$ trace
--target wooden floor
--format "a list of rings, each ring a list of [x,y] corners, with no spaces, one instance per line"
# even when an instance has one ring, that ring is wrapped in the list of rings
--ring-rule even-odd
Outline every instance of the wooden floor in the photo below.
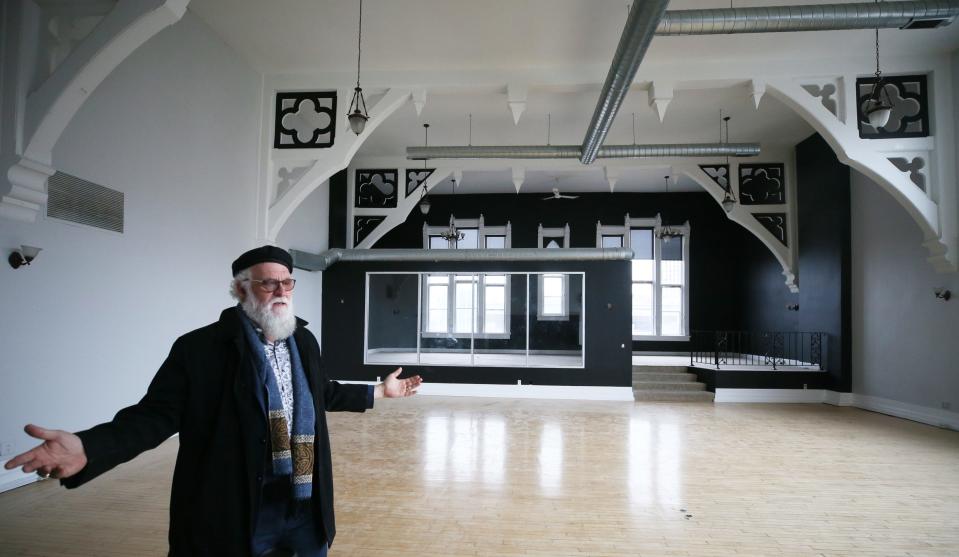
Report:
[[[339,532],[330,556],[479,556],[648,555],[959,556],[959,433],[855,409],[820,405],[794,405],[592,402],[425,397],[382,401],[368,414],[331,414]],[[60,556],[164,555],[166,550],[167,505],[176,441],[172,441],[81,489],[67,492],[51,480],[0,494],[0,555]]]

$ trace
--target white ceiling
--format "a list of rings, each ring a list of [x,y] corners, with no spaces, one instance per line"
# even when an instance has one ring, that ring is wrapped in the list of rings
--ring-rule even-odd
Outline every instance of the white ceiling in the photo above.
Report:
[[[463,70],[576,66],[609,63],[627,16],[625,0],[365,0],[363,4],[363,70]],[[189,7],[256,68],[265,73],[324,71],[356,71],[358,0],[192,0]],[[655,38],[643,63],[656,64],[693,57],[716,60],[747,57],[770,59],[793,59],[798,51],[809,57],[832,57],[851,49],[873,49],[871,31],[826,32]],[[959,44],[955,28],[929,31],[883,32],[883,44],[900,53],[952,52]],[[669,10],[729,7],[725,0],[672,0]],[[736,7],[833,3],[829,0],[736,0]]]
[[[357,160],[405,156],[405,147],[423,145],[423,123],[430,123],[429,145],[546,145],[548,116],[551,122],[548,140],[552,144],[580,144],[598,98],[600,86],[618,42],[627,13],[625,0],[364,0],[363,5],[363,82],[369,107],[376,103],[375,92],[390,84],[390,76],[422,77],[445,86],[428,85],[427,101],[420,116],[409,102],[379,126],[357,153]],[[255,68],[268,76],[317,75],[318,87],[341,86],[355,78],[358,0],[192,0],[189,7]],[[814,130],[773,96],[765,95],[757,111],[743,82],[729,82],[717,88],[694,90],[677,88],[662,123],[648,103],[644,83],[637,83],[623,103],[605,144],[633,144],[633,113],[636,120],[636,143],[718,142],[720,109],[730,116],[730,141],[761,142],[764,152],[784,153]],[[709,67],[729,61],[757,60],[757,64],[775,64],[782,60],[829,60],[853,53],[868,72],[874,55],[872,31],[821,32],[653,38],[637,79],[646,67],[663,68],[692,62]],[[593,167],[522,160],[528,170],[522,191],[549,192],[558,176],[561,191],[609,191],[599,160]],[[883,53],[893,56],[951,53],[959,47],[959,23],[936,31],[881,31]],[[526,106],[518,125],[507,106],[505,85],[491,86],[499,75],[525,75],[565,76],[553,85],[530,86]],[[482,171],[465,171],[457,192],[513,192],[510,160]],[[625,168],[616,184],[616,191],[666,191],[662,178],[670,167],[637,160],[634,168]],[[724,0],[673,0],[668,9],[728,8]],[[821,0],[735,0],[736,7],[746,6],[829,3]],[[695,191],[699,186],[680,178],[667,191]],[[322,75],[338,82],[325,86]],[[468,130],[468,114],[472,114],[472,134]],[[438,191],[452,189],[448,182]],[[341,99],[344,112],[349,99]]]

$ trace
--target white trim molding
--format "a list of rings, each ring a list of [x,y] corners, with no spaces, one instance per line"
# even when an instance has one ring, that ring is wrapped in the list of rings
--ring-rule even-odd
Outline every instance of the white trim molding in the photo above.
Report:
[[[714,402],[719,403],[823,403],[825,399],[825,391],[821,389],[751,389],[729,388],[716,388]]]
[[[838,406],[848,406],[910,420],[938,427],[959,431],[959,413],[872,396],[853,393],[846,393],[820,389],[750,389],[716,388],[714,402],[719,403],[822,403]]]
[[[536,399],[580,400],[611,401],[634,401],[632,387],[592,386],[580,386],[508,384],[426,383],[422,383],[417,394],[429,396],[462,396],[486,398],[513,398]],[[375,385],[375,382],[353,381],[339,381],[343,383]]]
[[[34,473],[23,473],[19,467],[14,469],[7,470],[2,467],[11,459],[0,460],[0,493],[2,493],[41,480],[41,478]]]

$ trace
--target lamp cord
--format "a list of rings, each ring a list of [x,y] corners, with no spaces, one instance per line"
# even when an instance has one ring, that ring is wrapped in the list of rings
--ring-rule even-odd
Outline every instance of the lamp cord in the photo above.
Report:
[[[360,12],[359,15],[358,38],[358,46],[357,69],[357,89],[360,85],[360,67],[361,55],[362,33],[362,0],[360,0],[359,5]]]

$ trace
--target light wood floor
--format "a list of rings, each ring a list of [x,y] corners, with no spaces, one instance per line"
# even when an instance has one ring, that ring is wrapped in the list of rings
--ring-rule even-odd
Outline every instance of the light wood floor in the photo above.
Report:
[[[855,409],[816,405],[587,402],[424,397],[382,401],[368,414],[331,414],[339,532],[330,556],[556,556],[789,555],[818,556],[959,555],[959,433]],[[67,492],[51,480],[0,494],[0,555],[164,555],[166,550],[167,500],[176,444],[175,439],[81,489]]]

